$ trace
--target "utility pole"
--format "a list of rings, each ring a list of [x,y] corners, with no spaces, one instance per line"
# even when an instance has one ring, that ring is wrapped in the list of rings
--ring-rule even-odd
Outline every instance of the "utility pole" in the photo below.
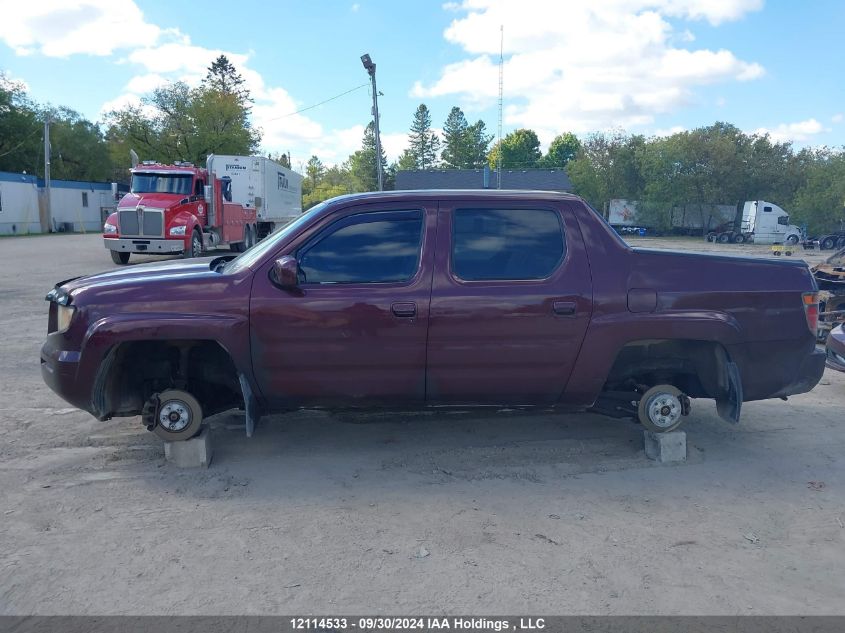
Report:
[[[376,65],[371,59],[369,55],[365,53],[361,58],[362,63],[369,75],[371,80],[373,101],[372,112],[374,119],[374,130],[377,172],[378,190],[383,191],[383,168],[381,160],[381,150],[379,120],[378,105],[378,94],[376,82]]]
[[[45,206],[45,216],[48,232],[52,232],[53,227],[51,209],[51,197],[50,158],[51,151],[50,142],[50,128],[51,118],[48,113],[45,118],[44,127],[44,184]]]
[[[503,153],[502,140],[503,99],[503,25],[500,25],[500,48],[498,98],[498,140],[497,163],[497,189],[501,189],[502,151]]]

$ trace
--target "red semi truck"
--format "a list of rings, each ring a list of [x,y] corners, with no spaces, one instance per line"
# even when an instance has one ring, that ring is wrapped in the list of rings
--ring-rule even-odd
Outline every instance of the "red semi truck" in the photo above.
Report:
[[[247,166],[267,160],[259,157],[216,157],[210,154],[203,169],[185,161],[167,165],[145,160],[133,168],[130,192],[121,198],[116,212],[109,216],[104,226],[104,244],[116,264],[127,264],[132,253],[169,255],[180,254],[186,258],[198,257],[208,248],[227,245],[237,252],[245,251],[268,232],[262,213],[266,214],[268,205],[261,198],[250,194],[256,190],[262,191],[280,188],[295,189],[302,177],[272,163],[285,173],[286,178],[279,178],[272,169],[250,169],[250,181],[242,184],[231,176],[232,170],[247,171]],[[273,176],[274,183],[265,183],[269,173]]]

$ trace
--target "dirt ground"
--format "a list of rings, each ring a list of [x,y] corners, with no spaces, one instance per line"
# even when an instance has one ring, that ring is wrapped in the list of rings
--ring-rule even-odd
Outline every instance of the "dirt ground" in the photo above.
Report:
[[[828,371],[814,392],[788,400],[745,404],[742,423],[734,428],[718,419],[711,401],[696,401],[686,424],[690,459],[683,465],[660,466],[644,458],[641,430],[634,423],[590,415],[451,414],[343,416],[303,412],[264,420],[251,440],[244,437],[243,418],[233,413],[213,420],[214,459],[210,470],[178,470],[165,462],[161,442],[134,418],[102,422],[67,406],[41,383],[38,351],[46,331],[45,294],[57,280],[113,267],[96,234],[0,239],[0,315],[3,388],[0,404],[0,614],[326,614],[331,613],[726,614],[844,614],[845,606],[845,374]],[[769,247],[707,245],[702,240],[640,239],[636,245],[770,255]]]

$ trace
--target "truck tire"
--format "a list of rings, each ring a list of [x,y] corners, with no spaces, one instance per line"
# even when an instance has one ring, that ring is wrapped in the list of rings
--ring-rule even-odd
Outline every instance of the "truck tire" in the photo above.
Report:
[[[838,249],[845,248],[845,236],[841,237],[837,240],[836,248]]]
[[[638,419],[647,430],[657,433],[663,433],[675,430],[681,424],[684,413],[684,407],[682,399],[685,397],[680,390],[673,385],[656,385],[644,393],[638,405]]]
[[[736,233],[733,238],[733,242],[737,244],[741,244],[745,242],[745,236],[741,233]]]
[[[203,246],[202,237],[200,231],[194,228],[189,246],[189,248],[185,249],[182,254],[183,258],[187,259],[192,258],[201,257]]]
[[[799,242],[799,236],[798,236],[794,234],[787,236],[787,237],[785,241],[786,244],[795,245]]]
[[[111,259],[115,264],[122,265],[126,265],[129,261],[130,257],[130,253],[121,251],[110,250]]]
[[[717,236],[717,240],[715,240],[719,243],[725,244],[730,242],[731,240],[731,234],[729,233],[722,233]]]
[[[829,250],[833,249],[836,245],[837,241],[834,236],[827,236],[821,239],[820,246],[820,250]]]
[[[712,232],[711,232],[706,235],[706,241],[711,243],[716,241],[717,235],[716,233]]]
[[[180,390],[166,390],[158,396],[159,405],[156,411],[156,423],[153,430],[156,435],[166,441],[183,441],[194,437],[200,430],[203,418],[202,409],[195,397],[188,393]]]

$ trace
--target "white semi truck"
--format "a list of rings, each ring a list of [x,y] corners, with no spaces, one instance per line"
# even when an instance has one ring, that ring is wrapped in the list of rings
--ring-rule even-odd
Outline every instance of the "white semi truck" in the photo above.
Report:
[[[287,224],[302,213],[302,184],[303,176],[265,157],[257,156],[250,157],[238,156],[215,155],[215,168],[220,176],[228,176],[231,180],[232,201],[256,210],[257,220],[257,238],[261,239],[278,228]]]
[[[802,239],[802,230],[797,226],[789,223],[789,214],[777,205],[761,200],[754,200],[744,202],[741,226],[739,231],[730,230],[719,232],[712,232],[707,235],[708,240],[723,243],[740,243],[751,242],[759,244],[796,244]]]

